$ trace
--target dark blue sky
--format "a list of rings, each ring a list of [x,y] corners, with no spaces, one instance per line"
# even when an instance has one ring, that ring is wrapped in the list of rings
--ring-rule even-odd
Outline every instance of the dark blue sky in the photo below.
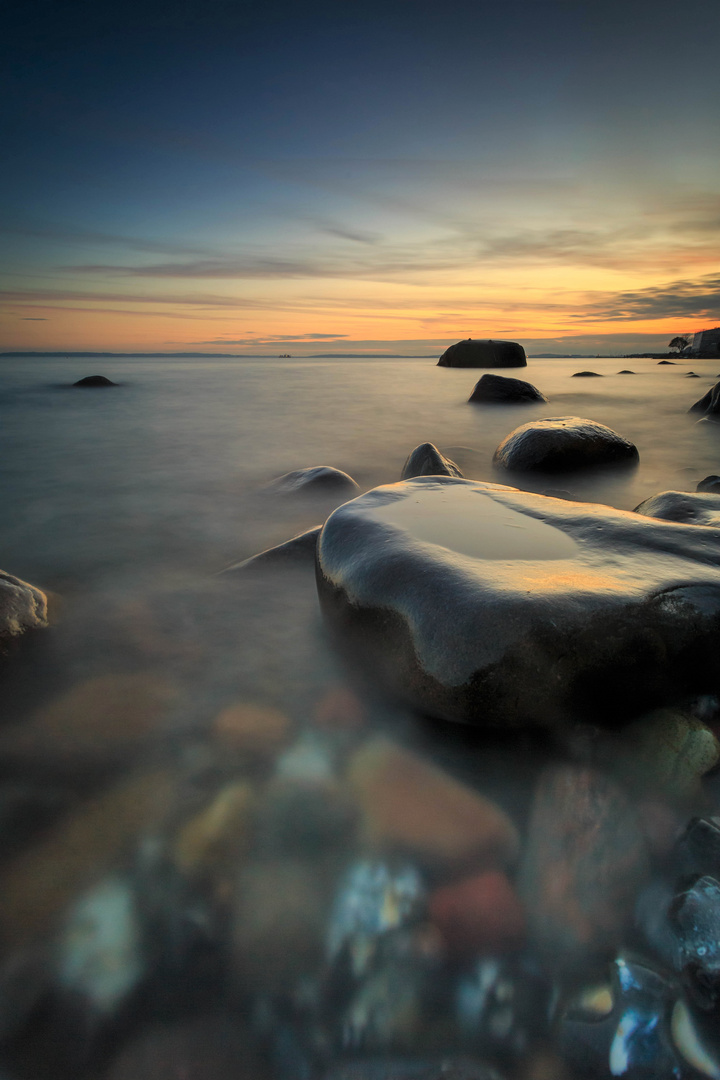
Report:
[[[607,332],[651,333],[647,303],[618,312],[622,297],[648,289],[668,302],[654,313],[662,337],[672,318],[720,322],[714,256],[720,234],[718,29],[720,7],[715,0],[693,0],[670,7],[637,0],[599,4],[558,2],[457,3],[271,4],[191,1],[111,4],[43,2],[18,4],[7,14],[0,50],[4,108],[0,186],[5,253],[0,269],[0,340],[6,347],[67,347],[100,342],[170,349],[178,341],[228,342],[331,333],[352,340],[439,340],[510,319],[529,337],[584,334],[588,313],[608,322]]]

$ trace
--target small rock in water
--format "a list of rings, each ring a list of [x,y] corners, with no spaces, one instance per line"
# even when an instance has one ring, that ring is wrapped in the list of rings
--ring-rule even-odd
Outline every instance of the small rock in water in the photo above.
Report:
[[[500,871],[490,870],[438,888],[429,898],[428,915],[439,929],[451,955],[457,957],[466,957],[473,954],[497,955],[516,950],[524,943],[526,927],[523,908],[506,875]]]
[[[462,478],[463,474],[456,464],[444,455],[431,443],[427,442],[420,445],[413,450],[406,461],[400,479],[405,480],[418,476],[433,475],[444,475]]]
[[[532,421],[514,430],[497,447],[493,459],[494,466],[510,471],[536,471],[549,473],[610,466],[630,466],[638,463],[639,457],[636,446],[611,429],[594,421],[573,417],[554,417]]]
[[[410,864],[392,866],[380,861],[362,860],[351,867],[340,884],[331,913],[327,939],[327,954],[331,961],[337,960],[342,951],[347,950],[353,975],[360,976],[367,970],[382,935],[407,925],[418,918],[426,901],[425,887],[417,870]]]
[[[514,404],[538,402],[547,402],[547,398],[532,384],[522,380],[514,379],[493,374],[484,374],[475,386],[468,402],[504,404]]]
[[[599,771],[582,767],[553,766],[545,769],[538,783],[520,876],[519,892],[525,903],[531,940],[555,965],[573,967],[620,944],[625,929],[631,923],[636,892],[650,873],[647,846],[633,807],[620,787]]]
[[[574,373],[572,377],[602,377],[599,373],[592,371],[588,370]]]
[[[235,574],[268,567],[306,562],[312,562],[316,551],[317,539],[321,530],[321,526],[316,526],[295,536],[281,544],[269,548],[239,562],[233,564],[224,569],[221,574]]]
[[[136,987],[145,973],[140,927],[136,911],[134,894],[129,882],[121,877],[111,877],[102,882],[80,898],[71,911],[58,943],[57,976],[62,989],[81,994],[101,1014],[111,1014]]]
[[[680,951],[680,963],[685,982],[696,1003],[706,1009],[714,1008],[720,1001],[720,882],[708,876],[704,876],[698,880],[692,888],[676,897],[670,907],[669,920],[678,939]]]
[[[697,484],[696,492],[708,492],[716,494],[720,494],[720,475],[712,474],[706,477]]]
[[[277,478],[265,487],[262,491],[272,494],[291,494],[350,493],[359,491],[359,486],[348,474],[336,468],[329,466],[315,466],[292,471]]]
[[[677,491],[667,491],[656,494],[635,507],[634,512],[645,516],[701,526],[720,526],[720,494],[712,492],[692,493]]]
[[[367,844],[374,849],[410,852],[421,862],[431,868],[489,868],[511,862],[517,854],[519,839],[513,823],[499,807],[422,757],[382,737],[377,737],[362,745],[350,759],[347,778],[363,813],[362,830]]]
[[[118,385],[105,376],[99,375],[95,375],[85,377],[72,384],[74,387],[89,388],[113,387]]]

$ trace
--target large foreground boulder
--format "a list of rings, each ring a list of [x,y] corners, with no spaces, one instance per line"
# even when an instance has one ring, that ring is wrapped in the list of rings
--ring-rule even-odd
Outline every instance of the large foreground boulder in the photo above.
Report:
[[[522,403],[544,402],[548,400],[535,386],[526,381],[488,373],[483,375],[474,388],[468,401],[480,403],[516,404]]]
[[[322,609],[339,645],[376,683],[426,714],[478,725],[552,725],[582,716],[610,724],[691,694],[714,693],[720,689],[720,529],[665,522],[605,506],[575,503],[492,484],[440,477],[424,477],[375,489],[336,510],[325,523],[318,542],[317,577]]]
[[[531,471],[555,473],[589,468],[637,464],[639,456],[636,446],[608,427],[590,420],[574,417],[556,417],[535,420],[516,429],[505,438],[495,451],[493,462],[496,467],[519,472]]]
[[[469,338],[451,346],[441,355],[437,366],[468,368],[490,368],[523,367],[527,366],[525,351],[519,343],[510,341],[489,339],[473,339]]]
[[[29,630],[41,628],[47,626],[47,600],[45,594],[32,585],[3,571],[0,571],[0,648],[11,639],[16,638]]]

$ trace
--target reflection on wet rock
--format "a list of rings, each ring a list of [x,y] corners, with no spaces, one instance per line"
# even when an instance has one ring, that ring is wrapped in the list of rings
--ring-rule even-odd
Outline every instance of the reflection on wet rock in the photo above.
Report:
[[[443,475],[462,478],[463,474],[457,465],[438,450],[432,443],[426,442],[415,448],[408,457],[402,470],[401,479],[406,480],[419,476],[434,475]]]
[[[635,894],[649,873],[648,853],[642,830],[627,796],[617,784],[595,769],[555,766],[545,769],[538,783],[520,876],[520,894],[525,902],[530,932],[538,947],[554,965],[571,967],[620,945],[624,931],[631,921]]]
[[[519,843],[516,829],[505,813],[495,804],[420,756],[382,737],[377,737],[363,744],[350,759],[347,778],[361,809],[361,831],[367,846],[379,850],[395,850],[411,853],[423,864],[432,869],[446,868],[490,867],[506,864],[516,857]]]
[[[341,882],[333,906],[327,934],[327,957],[334,962],[345,949],[349,957],[351,970],[355,976],[360,976],[366,971],[374,956],[381,936],[410,924],[422,913],[426,899],[425,887],[417,870],[410,864],[394,866],[378,861],[362,860],[350,868]]]
[[[660,705],[713,690],[720,681],[720,572],[717,561],[720,529],[664,522],[604,506],[573,503],[490,484],[439,477],[424,477],[376,489],[339,508],[327,519],[318,544],[318,589],[325,619],[340,649],[372,681],[427,714],[481,725],[557,724],[583,717],[613,724]]]
[[[676,897],[670,908],[669,918],[679,942],[679,961],[686,985],[695,1002],[703,1008],[713,1008],[720,1000],[720,883],[712,877],[704,876],[698,880],[692,888]]]
[[[720,495],[709,492],[692,493],[677,491],[665,491],[646,499],[635,508],[634,512],[649,517],[695,525],[716,527],[720,525]]]
[[[57,974],[60,986],[67,991],[73,991],[87,998],[92,1010],[110,1014],[138,984],[145,971],[140,927],[132,887],[127,879],[113,877],[105,880],[77,900],[69,914],[58,943]]]
[[[527,957],[515,959],[489,957],[478,961],[470,972],[462,976],[457,986],[456,997],[456,1010],[460,1026],[472,1043],[494,1054],[499,1054],[504,1058],[516,1058],[524,1054],[532,1044],[547,1035],[553,998],[553,988],[537,964]]]
[[[594,1005],[593,995],[584,990],[569,1004],[561,1021],[559,1035],[560,1046],[570,1062],[582,1071],[582,1075],[625,1077],[629,1080],[676,1080],[680,1075],[678,1060],[669,1034],[669,1011],[676,991],[671,983],[645,963],[629,956],[619,955],[613,965],[611,994],[613,1003],[612,1011],[607,1013],[604,1001],[600,1010]]]
[[[606,426],[593,421],[576,417],[553,417],[532,421],[514,430],[497,447],[493,459],[494,466],[510,471],[533,471],[550,473],[609,466],[634,465],[639,461],[638,450],[634,444]]]
[[[519,900],[506,875],[502,871],[490,870],[439,888],[430,897],[428,907],[429,916],[438,928],[451,955],[461,957],[473,954],[496,955],[516,950],[525,942],[525,915]]]

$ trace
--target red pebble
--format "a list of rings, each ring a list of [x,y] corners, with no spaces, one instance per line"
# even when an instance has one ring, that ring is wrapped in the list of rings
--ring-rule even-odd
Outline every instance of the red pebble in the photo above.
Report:
[[[506,875],[502,871],[491,870],[443,887],[435,891],[429,901],[430,917],[442,934],[450,955],[463,956],[472,953],[498,954],[521,948],[525,938],[525,918],[522,906]]]

